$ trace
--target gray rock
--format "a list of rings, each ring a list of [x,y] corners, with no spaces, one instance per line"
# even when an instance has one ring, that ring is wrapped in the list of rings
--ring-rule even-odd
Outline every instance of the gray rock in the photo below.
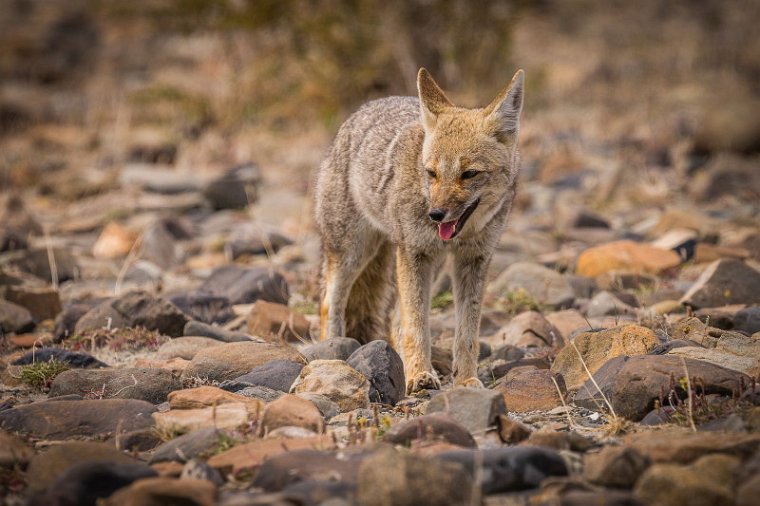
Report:
[[[760,272],[740,260],[734,259],[719,259],[709,265],[697,280],[683,297],[681,303],[695,308],[712,307],[717,307],[729,304],[760,304]]]
[[[117,430],[129,431],[152,427],[154,423],[151,415],[157,408],[149,402],[129,399],[105,399],[103,400],[79,400],[39,402],[16,407],[0,412],[0,429],[28,433],[34,437],[55,440],[67,439],[76,436],[93,436],[112,433]]]
[[[564,460],[556,451],[538,447],[524,446],[522,447],[510,447],[481,450],[457,450],[440,453],[435,458],[448,462],[455,462],[461,464],[468,473],[474,478],[476,473],[480,473],[481,479],[480,483],[482,493],[486,495],[538,488],[542,481],[553,476],[568,476],[568,470]]]
[[[16,304],[0,299],[0,332],[4,333],[21,333],[31,331],[35,325],[31,313],[25,308]]]
[[[218,326],[206,324],[199,321],[191,320],[185,326],[183,332],[184,336],[202,336],[214,339],[218,341],[230,343],[233,342],[239,342],[250,341],[251,339],[246,333],[228,330]]]
[[[164,223],[159,220],[148,226],[143,232],[139,252],[139,257],[143,260],[151,262],[164,270],[170,269],[178,263],[179,257],[174,237],[169,231]]]
[[[338,404],[334,402],[324,395],[310,392],[304,392],[302,393],[296,394],[297,396],[310,401],[318,408],[323,417],[327,420],[339,414],[340,410]]]
[[[473,493],[473,478],[459,463],[439,460],[436,465],[432,465],[429,459],[412,453],[399,451],[389,448],[383,448],[364,460],[359,467],[356,503],[368,506],[392,505],[399,506],[414,506],[422,504],[439,506],[471,504]]]
[[[348,451],[339,456],[332,452],[312,450],[294,450],[273,455],[262,463],[252,481],[251,485],[269,492],[279,491],[289,485],[319,477],[323,478],[328,476],[335,480],[350,483],[355,482],[359,468],[359,463],[364,455],[360,453]]]
[[[467,388],[458,387],[448,391],[441,392],[431,399],[427,408],[427,413],[443,412],[448,414],[472,433],[482,433],[497,424],[499,415],[506,414],[507,410],[503,396],[499,392],[485,389]]]
[[[127,294],[117,299],[107,300],[96,306],[82,316],[75,326],[75,332],[80,333],[105,327],[114,328],[139,326],[173,337],[183,336],[183,329],[188,320],[187,316],[167,300],[153,296],[146,292],[136,291]]]
[[[488,288],[489,292],[498,295],[504,295],[509,292],[523,290],[532,298],[539,303],[556,308],[562,308],[569,307],[575,298],[575,294],[572,287],[566,278],[558,272],[537,264],[526,262],[518,262],[513,264],[504,271],[498,277]]]
[[[304,366],[302,362],[296,362],[288,360],[274,360],[260,366],[255,367],[248,373],[231,380],[223,382],[220,387],[226,390],[234,392],[250,386],[263,386],[284,392],[288,392],[292,384],[298,377]]]
[[[415,439],[431,437],[435,439],[440,439],[454,445],[471,448],[476,447],[476,443],[469,431],[448,414],[437,412],[403,421],[392,426],[384,435],[383,441],[396,445],[409,446]]]
[[[283,304],[287,304],[289,299],[289,291],[287,282],[280,273],[266,268],[245,268],[234,265],[227,265],[214,270],[198,289],[199,293],[205,293],[225,297],[233,304],[243,304],[252,303],[259,299]]]
[[[253,386],[244,388],[235,392],[239,395],[260,400],[265,403],[271,402],[286,394],[287,393],[262,386]]]
[[[52,382],[49,395],[53,397],[72,394],[88,394],[95,395],[101,398],[132,399],[142,400],[157,404],[166,401],[169,393],[182,388],[181,382],[169,370],[161,369],[149,369],[126,368],[122,369],[70,369],[59,374]]]
[[[607,316],[632,315],[635,314],[635,308],[620,299],[609,291],[601,291],[594,296],[589,302],[587,309],[587,317],[592,318]]]
[[[108,365],[86,353],[80,352],[72,352],[64,349],[47,347],[37,350],[31,351],[13,362],[14,365],[26,365],[34,363],[48,362],[52,360],[56,360],[65,363],[74,368],[95,368],[106,367]]]
[[[375,402],[393,405],[405,397],[405,380],[403,363],[401,358],[387,341],[373,341],[359,348],[351,354],[347,361],[349,365],[364,375],[370,382],[369,398],[371,402]]]
[[[222,324],[234,318],[234,314],[229,300],[225,297],[189,292],[190,293],[175,294],[168,299],[183,312],[193,319],[187,323],[190,324],[196,319],[198,323],[207,324],[215,323]],[[196,335],[206,335],[204,334],[193,334]]]
[[[260,177],[258,167],[252,164],[247,164],[231,168],[224,174],[208,183],[203,191],[204,196],[214,209],[218,210],[225,209],[243,209],[257,200],[257,184]]]
[[[95,298],[78,301],[65,305],[62,312],[55,318],[55,328],[53,332],[54,338],[54,342],[58,343],[75,333],[75,327],[78,321],[89,311],[107,299],[101,298]]]
[[[586,455],[584,469],[584,478],[591,483],[604,487],[631,489],[641,475],[651,463],[650,459],[633,448],[622,446],[607,446],[597,453],[590,453]]]
[[[302,349],[302,353],[309,362],[316,360],[346,360],[362,345],[355,339],[347,337],[333,337],[318,343],[306,346]]]
[[[156,356],[163,359],[180,358],[187,360],[192,360],[196,353],[202,349],[215,346],[220,346],[225,343],[208,337],[191,336],[179,337],[168,341],[161,345],[156,352]]]
[[[760,331],[760,306],[752,306],[743,309],[737,312],[734,318],[734,329],[745,333],[751,335]]]
[[[47,248],[34,248],[34,249],[18,252],[14,252],[3,255],[0,264],[6,263],[21,270],[29,273],[48,282],[52,281],[49,253]],[[55,261],[58,282],[62,282],[76,279],[79,274],[79,268],[77,260],[68,249],[57,247],[52,247],[51,251]]]
[[[217,446],[227,433],[212,427],[208,427],[195,430],[166,442],[155,449],[149,460],[150,464],[167,461],[185,462]]]
[[[304,361],[303,357],[292,346],[249,341],[245,342],[227,343],[221,346],[210,347],[198,351],[182,374],[184,378],[196,377],[205,378],[215,381],[231,380],[249,372],[254,368],[275,360]]]
[[[739,392],[741,384],[750,385],[750,378],[744,374],[712,364],[691,359],[666,355],[640,355],[638,356],[618,356],[606,362],[594,375],[597,384],[611,404],[617,415],[636,421],[641,420],[654,406],[655,401],[663,392],[666,397],[671,390],[671,377],[676,378],[674,394],[683,399],[687,393],[681,388],[679,378],[685,377],[684,362],[691,378],[699,378],[699,392],[707,394],[732,395]],[[576,405],[594,410],[608,407],[600,394],[590,379],[578,391],[573,401]]]

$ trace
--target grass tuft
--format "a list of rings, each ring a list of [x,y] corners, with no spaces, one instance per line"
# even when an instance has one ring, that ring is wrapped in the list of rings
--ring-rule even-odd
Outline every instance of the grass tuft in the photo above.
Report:
[[[52,382],[58,374],[70,369],[70,365],[56,359],[51,359],[50,361],[44,362],[37,362],[21,367],[20,378],[23,383],[35,389],[45,390],[49,388]]]

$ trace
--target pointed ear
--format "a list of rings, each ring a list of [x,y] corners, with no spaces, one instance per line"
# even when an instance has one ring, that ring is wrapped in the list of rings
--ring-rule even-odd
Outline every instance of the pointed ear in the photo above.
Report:
[[[421,68],[418,73],[417,84],[420,103],[421,117],[422,124],[426,131],[430,131],[434,129],[438,115],[446,108],[455,106],[449,100],[425,68]]]
[[[517,71],[509,85],[502,90],[489,106],[484,109],[484,118],[486,126],[500,142],[505,142],[508,138],[517,134],[519,127],[519,118],[522,108],[523,103],[524,73],[522,69]]]

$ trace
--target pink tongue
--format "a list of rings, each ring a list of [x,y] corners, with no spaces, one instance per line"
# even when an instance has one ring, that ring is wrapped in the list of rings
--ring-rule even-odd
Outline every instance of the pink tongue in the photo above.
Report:
[[[448,240],[452,238],[456,230],[457,220],[438,224],[438,230],[439,236],[443,241]]]

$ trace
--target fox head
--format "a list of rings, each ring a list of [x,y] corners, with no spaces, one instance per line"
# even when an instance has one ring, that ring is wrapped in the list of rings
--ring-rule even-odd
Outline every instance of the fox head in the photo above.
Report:
[[[469,228],[477,231],[485,225],[511,196],[518,170],[517,142],[519,129],[519,118],[523,102],[524,74],[522,70],[517,71],[512,80],[487,107],[472,109],[459,108],[449,100],[427,71],[421,68],[417,80],[421,120],[424,133],[421,171],[429,201],[429,218],[437,223],[439,237],[445,242],[460,233],[468,220],[472,222]]]

